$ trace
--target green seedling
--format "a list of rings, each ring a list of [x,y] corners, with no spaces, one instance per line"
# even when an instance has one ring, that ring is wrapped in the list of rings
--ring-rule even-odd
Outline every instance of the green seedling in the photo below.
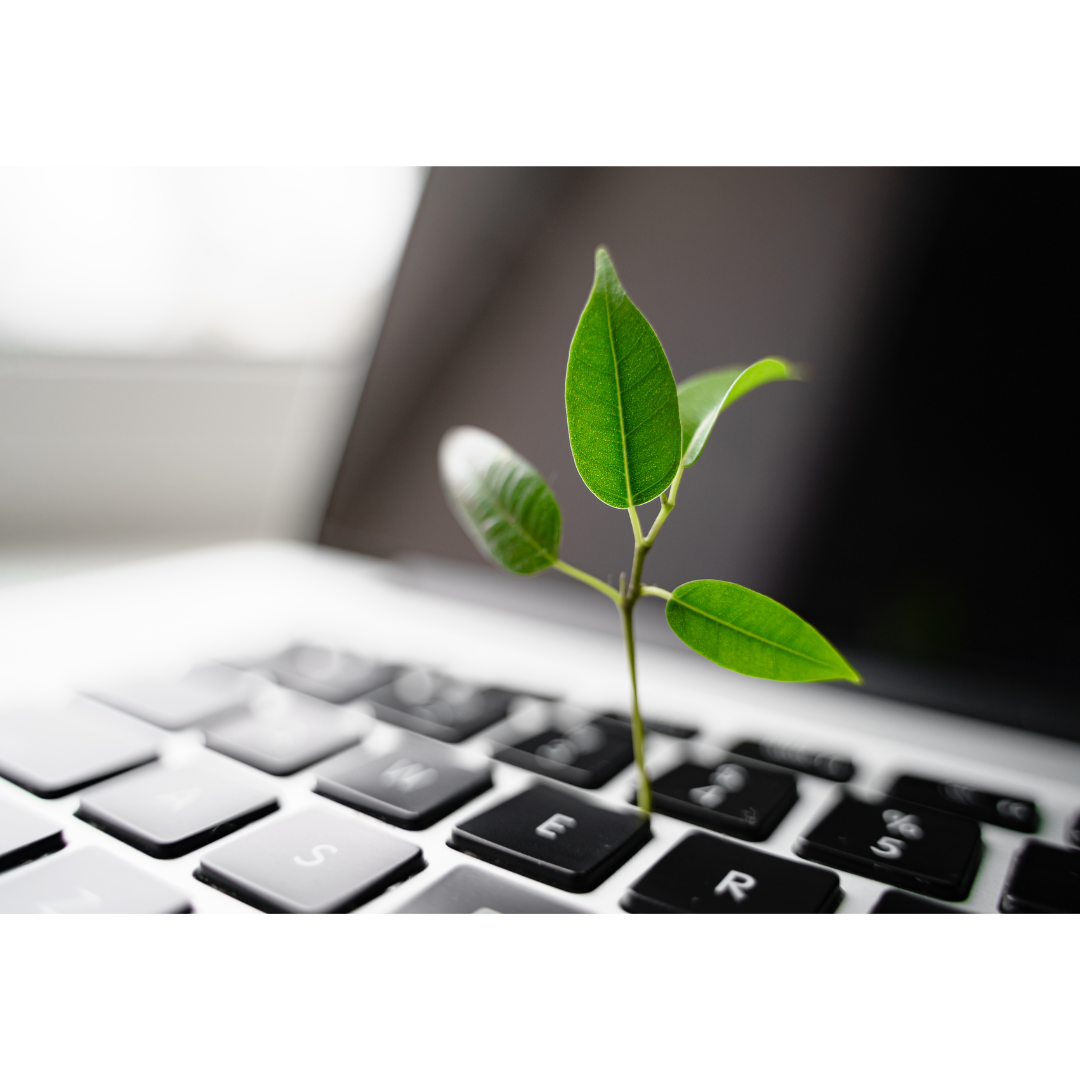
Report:
[[[639,778],[638,805],[645,813],[651,812],[651,792],[644,761],[644,732],[638,697],[633,611],[641,596],[663,598],[670,628],[687,646],[718,665],[749,676],[780,681],[862,680],[856,671],[818,631],[779,602],[740,585],[718,580],[694,580],[670,590],[641,582],[645,559],[674,509],[683,473],[697,462],[721,414],[746,393],[769,382],[799,378],[797,369],[785,360],[769,357],[744,368],[731,367],[705,372],[677,386],[664,350],[652,327],[623,290],[606,249],[596,251],[594,284],[571,344],[566,375],[565,402],[571,448],[580,477],[598,500],[628,512],[634,543],[630,572],[621,574],[618,589],[560,559],[561,511],[552,490],[532,465],[494,435],[472,426],[448,430],[438,451],[442,481],[452,509],[481,552],[512,573],[529,575],[553,568],[597,590],[613,602],[621,618],[629,669],[633,746]],[[659,509],[647,532],[642,527],[637,508],[659,498]]]

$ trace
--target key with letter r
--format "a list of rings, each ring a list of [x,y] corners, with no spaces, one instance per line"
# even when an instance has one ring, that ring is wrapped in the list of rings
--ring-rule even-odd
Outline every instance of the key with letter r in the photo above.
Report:
[[[781,858],[742,844],[705,833],[691,833],[632,885],[620,903],[630,913],[826,913],[834,911],[842,898],[839,877],[835,873]]]

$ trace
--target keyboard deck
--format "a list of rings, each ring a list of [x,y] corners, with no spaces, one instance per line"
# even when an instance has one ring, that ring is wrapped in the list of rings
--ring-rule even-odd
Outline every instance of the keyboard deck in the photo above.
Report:
[[[0,700],[0,912],[308,913],[1015,912],[1080,910],[1080,747],[820,687],[780,687],[740,679],[676,650],[642,647],[640,661],[655,812],[647,819],[637,811],[622,652],[616,639],[419,592],[387,580],[377,563],[288,545],[246,544],[9,591],[0,618],[0,641],[11,661]]]

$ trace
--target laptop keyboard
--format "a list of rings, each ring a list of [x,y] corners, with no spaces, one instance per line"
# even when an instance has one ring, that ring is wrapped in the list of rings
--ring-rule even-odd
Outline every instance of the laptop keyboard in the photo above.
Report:
[[[0,716],[0,912],[320,912],[481,913],[732,913],[865,911],[893,913],[1080,912],[1080,815],[1076,806],[1046,814],[1038,791],[1010,791],[941,774],[931,761],[904,760],[868,787],[856,752],[785,742],[763,728],[720,743],[691,723],[649,719],[646,752],[654,782],[654,815],[647,821],[634,807],[633,753],[627,718],[499,685],[478,685],[437,670],[302,643],[244,663],[207,663],[176,679],[130,683],[54,710],[12,711]]]

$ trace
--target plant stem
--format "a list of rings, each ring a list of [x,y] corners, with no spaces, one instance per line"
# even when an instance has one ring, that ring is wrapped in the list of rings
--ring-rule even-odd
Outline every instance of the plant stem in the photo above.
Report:
[[[570,565],[559,559],[553,564],[553,568],[592,587],[606,596],[618,606],[621,602],[621,598],[619,593],[601,580],[588,573]]]
[[[633,603],[625,600],[619,604],[627,653],[632,693],[631,698],[631,723],[634,757],[639,775],[638,795],[637,800],[640,810],[647,815],[651,813],[652,805],[651,786],[645,769],[644,752],[644,729],[639,707],[636,674],[636,667],[633,622]]]
[[[676,497],[683,470],[681,464],[671,485],[661,497],[661,508],[647,535],[643,534],[636,507],[630,506],[628,510],[634,536],[634,551],[631,571],[628,580],[623,574],[618,591],[590,574],[559,560],[553,564],[555,569],[586,584],[607,596],[619,609],[626,647],[631,687],[631,726],[634,757],[639,777],[637,802],[642,812],[650,815],[652,807],[651,785],[645,768],[644,751],[644,726],[640,711],[636,669],[636,655],[633,622],[633,609],[638,599],[645,594],[670,599],[671,594],[655,586],[642,586],[641,579],[645,559],[666,519],[674,509]]]

